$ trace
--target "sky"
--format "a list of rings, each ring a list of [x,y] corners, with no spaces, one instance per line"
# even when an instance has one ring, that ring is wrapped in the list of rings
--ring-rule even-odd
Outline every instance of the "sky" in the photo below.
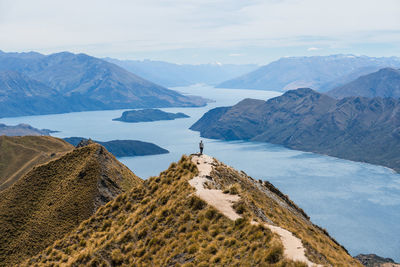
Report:
[[[182,63],[197,64],[215,62],[241,64],[248,63],[265,64],[284,56],[305,56],[339,54],[349,54],[375,56],[400,56],[400,0],[142,0],[33,0],[0,0],[0,50],[7,52],[22,52],[35,51],[47,54],[63,51],[88,54],[99,57],[112,57],[122,59],[148,59]]]

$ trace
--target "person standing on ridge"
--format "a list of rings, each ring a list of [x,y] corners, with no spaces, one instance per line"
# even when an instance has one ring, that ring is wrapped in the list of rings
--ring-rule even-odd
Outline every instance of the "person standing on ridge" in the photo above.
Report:
[[[199,144],[200,151],[200,155],[202,155],[203,154],[204,144],[202,140],[201,140]]]

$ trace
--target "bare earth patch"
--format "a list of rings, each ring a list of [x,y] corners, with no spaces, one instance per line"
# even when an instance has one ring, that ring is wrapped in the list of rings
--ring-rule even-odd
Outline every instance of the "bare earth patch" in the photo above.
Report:
[[[221,190],[206,188],[206,183],[211,181],[210,174],[213,168],[214,159],[212,157],[202,154],[204,155],[196,155],[192,156],[192,161],[196,164],[199,171],[199,175],[190,180],[189,184],[196,189],[196,195],[218,210],[227,217],[232,220],[235,220],[242,217],[242,216],[236,213],[232,206],[236,202],[241,198],[237,195],[224,194]],[[263,224],[273,232],[280,236],[284,249],[284,254],[286,258],[296,261],[300,261],[305,263],[309,266],[322,266],[309,261],[305,254],[305,249],[300,239],[296,237],[290,232],[280,227],[267,224]],[[258,224],[258,222],[252,221],[251,224]]]

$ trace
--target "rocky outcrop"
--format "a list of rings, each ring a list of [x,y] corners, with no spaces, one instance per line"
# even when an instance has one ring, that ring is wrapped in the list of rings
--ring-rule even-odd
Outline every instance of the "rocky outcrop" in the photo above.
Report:
[[[394,262],[394,260],[390,258],[384,258],[379,256],[375,254],[360,254],[355,257],[355,258],[359,260],[364,266],[371,267],[400,267],[400,264]]]

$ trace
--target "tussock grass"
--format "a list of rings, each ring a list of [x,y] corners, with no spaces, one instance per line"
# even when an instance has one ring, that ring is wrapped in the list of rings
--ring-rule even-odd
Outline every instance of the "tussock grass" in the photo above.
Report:
[[[34,166],[45,163],[51,160],[58,158],[67,152],[72,151],[74,147],[61,139],[48,136],[28,136],[18,137],[0,136],[0,191],[6,189],[32,169]]]
[[[31,256],[35,255],[69,232],[94,213],[99,206],[104,204],[112,199],[120,193],[129,189],[133,186],[143,182],[131,172],[102,147],[96,143],[82,148],[76,149],[57,159],[35,167],[11,186],[0,193],[0,266],[11,266]],[[75,248],[69,248],[64,255],[56,251],[47,250],[53,258],[60,262],[65,262]],[[77,240],[76,247],[86,248],[88,244],[86,239],[89,231],[83,231]],[[107,227],[105,220],[102,229],[106,230],[112,226],[111,221]],[[121,205],[121,198],[114,202],[114,205]],[[54,246],[58,247],[62,243],[56,242]],[[85,250],[85,255],[90,253]]]
[[[296,236],[301,239],[306,250],[307,257],[313,262],[325,265],[334,266],[362,266],[358,261],[351,257],[345,249],[332,238],[329,235],[326,230],[319,227],[313,224],[305,212],[269,182],[257,181],[247,175],[243,172],[239,172],[217,161],[217,165],[214,169],[211,175],[224,192],[230,193],[233,187],[242,199],[233,206],[237,213],[242,214],[246,219],[262,222],[272,223],[290,231]],[[273,250],[267,257],[270,263],[281,260],[279,257],[282,247],[276,245]],[[300,265],[294,265],[285,263],[285,266],[302,266]]]
[[[194,194],[194,189],[187,182],[199,173],[196,166],[189,157],[183,156],[179,162],[173,163],[157,177],[152,177],[99,208],[94,215],[80,223],[78,227],[35,256],[23,262],[21,266],[66,266],[288,266],[299,267],[305,264],[284,259],[282,243],[279,237],[261,224],[255,225],[250,223],[253,219],[260,222],[271,220],[276,224],[293,232],[306,243],[307,253],[312,261],[333,266],[360,266],[349,254],[322,230],[311,223],[305,214],[287,197],[283,197],[269,186],[255,181],[243,173],[238,172],[218,162],[215,171],[211,174],[218,187],[227,193],[239,194],[241,201],[235,204],[235,209],[242,214],[242,218],[231,221]]]
[[[194,195],[194,190],[187,182],[198,173],[197,167],[192,163],[189,157],[184,156],[178,163],[171,164],[168,170],[161,173],[159,177],[152,177],[128,192],[124,193],[98,210],[92,217],[82,222],[78,228],[38,255],[24,262],[23,266],[33,266],[37,265],[50,266],[59,264],[59,259],[53,255],[60,255],[61,259],[68,258],[65,264],[69,266],[74,266],[95,264],[99,266],[103,265],[124,266],[301,266],[289,261],[283,260],[283,253],[279,238],[271,232],[268,228],[252,225],[248,219],[240,219],[233,222],[203,201]],[[83,239],[84,232],[86,243],[84,247],[80,246],[79,242]]]

